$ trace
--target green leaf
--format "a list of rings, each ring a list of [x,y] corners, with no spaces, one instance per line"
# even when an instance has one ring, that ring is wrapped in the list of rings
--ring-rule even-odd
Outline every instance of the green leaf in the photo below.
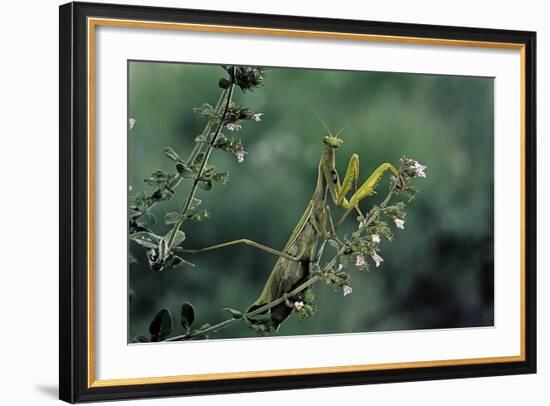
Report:
[[[194,175],[194,171],[182,163],[178,163],[176,166],[176,169],[179,175],[185,178],[192,178]]]
[[[189,206],[188,211],[192,211],[197,209],[200,205],[202,202],[203,201],[197,198],[193,198],[190,205]],[[182,205],[182,209],[187,203],[187,198]]]
[[[139,211],[134,209],[135,208],[129,208],[128,211],[128,216],[131,218],[135,218],[141,216],[142,212]]]
[[[177,268],[185,266],[189,266],[194,267],[196,266],[192,263],[176,255],[172,255],[171,257],[170,266],[173,268]]]
[[[166,147],[163,149],[163,153],[170,159],[174,161],[179,161],[180,159],[179,155],[170,147]]]
[[[157,170],[159,171],[156,171],[147,178],[146,177],[145,182],[149,185],[163,185],[167,183],[170,179],[170,178],[169,174],[163,171]]]
[[[145,228],[149,228],[153,226],[156,222],[156,220],[155,216],[149,213],[147,213],[142,216],[136,220],[136,223],[140,226]]]
[[[372,226],[370,230],[369,229],[370,234],[377,234],[390,241],[393,240],[393,234],[390,227],[388,225],[385,221],[377,221],[374,226]]]
[[[196,157],[194,163],[195,165],[200,166],[206,157],[206,154],[204,152],[200,152]]]
[[[225,184],[229,178],[229,173],[227,172],[221,172],[219,173],[215,173],[212,177],[212,179],[213,181],[222,185],[226,185]]]
[[[165,217],[164,221],[166,225],[176,224],[182,220],[182,217],[180,212],[169,212],[165,214]]]
[[[173,246],[176,246],[181,244],[186,238],[186,236],[184,232],[180,230],[179,229],[176,233],[176,235],[173,242]],[[171,233],[171,229],[164,237],[164,238],[167,242]]]
[[[151,248],[155,249],[157,248],[161,237],[155,234],[149,232],[143,231],[130,234],[129,238],[135,242],[147,248]]]
[[[396,189],[398,192],[404,195],[409,198],[409,202],[413,200],[416,196],[418,192],[418,189],[414,187],[410,186],[407,186],[407,187]]]
[[[327,241],[331,247],[332,247],[337,250],[340,248],[339,243],[336,241],[332,239],[328,239]]]
[[[398,202],[393,205],[389,206],[384,209],[383,208],[384,215],[385,214],[391,217],[396,217],[402,219],[404,218],[405,214],[405,204],[402,202]]]
[[[149,331],[152,337],[152,341],[158,341],[162,340],[168,336],[172,332],[173,328],[173,324],[172,317],[168,309],[163,309],[158,312],[153,320],[150,324]]]
[[[192,220],[201,221],[208,219],[210,216],[209,212],[205,209],[201,210],[199,210],[190,216]]]
[[[146,204],[147,200],[145,192],[142,192],[130,197],[130,205],[134,207],[132,209],[140,212],[141,213],[145,212],[147,208]]]
[[[162,201],[169,200],[172,198],[173,194],[174,193],[166,189],[158,189],[152,194],[151,199],[154,202],[158,202]]]
[[[208,180],[209,181],[199,181],[198,186],[202,189],[206,191],[208,191],[212,189],[212,181]]]
[[[235,309],[229,308],[225,308],[221,310],[228,312],[236,319],[241,319],[243,316],[241,312]]]
[[[207,103],[203,103],[200,107],[193,108],[193,112],[206,117],[209,118],[218,118],[218,114],[215,111],[214,107]]]
[[[182,304],[180,313],[181,319],[181,323],[184,329],[189,329],[193,323],[195,319],[195,310],[192,304],[188,302],[186,302]]]

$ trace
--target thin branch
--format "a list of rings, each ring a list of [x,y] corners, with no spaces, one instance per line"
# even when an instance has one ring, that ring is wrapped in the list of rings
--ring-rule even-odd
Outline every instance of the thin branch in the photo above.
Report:
[[[189,209],[191,205],[208,161],[216,142],[220,135],[231,101],[234,88],[234,83],[232,83],[229,88],[225,104],[224,111],[221,117],[214,135],[210,141],[207,150],[199,168],[194,178],[193,184],[181,212],[182,220],[178,221],[173,227],[170,232],[167,244],[169,249],[171,249],[178,231],[183,223]]]
[[[265,305],[243,315],[243,317],[238,319],[234,318],[223,321],[204,330],[198,330],[189,334],[173,337],[163,341],[179,341],[203,335],[220,330],[247,318],[253,317],[261,314],[282,303],[286,300],[286,295],[285,297],[281,297]],[[287,294],[288,298],[294,296],[306,289],[320,280],[320,276],[314,276]]]

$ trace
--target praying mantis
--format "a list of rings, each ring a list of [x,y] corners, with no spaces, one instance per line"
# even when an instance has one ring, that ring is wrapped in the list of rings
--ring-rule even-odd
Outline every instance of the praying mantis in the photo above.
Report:
[[[346,209],[346,215],[354,209],[360,213],[359,202],[374,193],[375,186],[387,170],[391,171],[398,178],[399,173],[395,166],[388,162],[380,164],[358,188],[359,168],[359,157],[355,153],[351,157],[343,180],[341,183],[336,167],[336,151],[343,143],[339,136],[343,128],[334,136],[316,111],[315,113],[329,134],[323,137],[324,148],[319,163],[315,190],[304,212],[283,249],[279,251],[248,239],[241,239],[194,250],[184,250],[189,253],[200,253],[239,244],[245,244],[265,251],[278,257],[261,293],[245,313],[249,313],[277,299],[284,297],[285,301],[269,309],[269,316],[260,323],[269,323],[270,329],[277,331],[280,325],[287,319],[294,309],[291,298],[287,298],[287,294],[310,278],[310,264],[317,260],[319,240],[326,239],[336,235],[335,227],[327,200],[329,195],[335,206]],[[347,196],[354,187],[353,193],[348,200]],[[328,223],[331,229],[326,229]],[[254,323],[253,319],[248,321]]]

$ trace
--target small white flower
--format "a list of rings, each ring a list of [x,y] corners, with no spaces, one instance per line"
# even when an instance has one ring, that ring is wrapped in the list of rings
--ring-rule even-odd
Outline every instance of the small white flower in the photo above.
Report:
[[[299,311],[300,310],[304,307],[304,303],[301,301],[298,301],[294,302],[294,308]]]
[[[249,154],[243,149],[241,149],[236,152],[235,151],[235,156],[237,160],[238,163],[240,163],[244,162],[245,155]]]
[[[394,219],[395,224],[398,229],[404,229],[404,225],[405,221],[401,219],[397,218]]]
[[[365,223],[366,222],[362,220],[360,221],[359,222],[358,229],[362,229],[364,227]]]
[[[263,115],[263,113],[256,113],[252,115],[252,119],[257,122],[260,122],[262,118],[261,118]]]
[[[340,263],[338,266],[337,271],[341,271],[344,267],[343,264]]]
[[[352,293],[353,291],[352,287],[348,285],[343,285],[342,288],[343,292],[343,296],[346,296]]]
[[[381,242],[381,239],[379,235],[375,234],[374,233],[371,237],[373,242],[378,244],[379,243]]]
[[[371,257],[375,263],[376,267],[380,267],[379,266],[384,260],[379,254],[375,252]]]
[[[360,254],[356,256],[356,261],[355,265],[357,266],[361,266],[365,264],[365,259],[363,255]]]
[[[136,119],[130,117],[128,120],[128,126],[129,130],[132,130],[134,127],[136,123]]]
[[[414,161],[414,168],[416,172],[416,176],[419,177],[426,178],[425,169],[428,167],[426,166],[425,166],[416,161]]]
[[[230,131],[237,131],[241,129],[241,125],[236,123],[228,123],[227,125],[226,123],[226,128]]]

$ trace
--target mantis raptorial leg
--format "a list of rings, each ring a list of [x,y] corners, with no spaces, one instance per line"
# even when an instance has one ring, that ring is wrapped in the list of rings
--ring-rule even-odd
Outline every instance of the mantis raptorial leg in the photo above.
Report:
[[[276,256],[277,256],[296,262],[300,261],[298,258],[274,249],[249,239],[239,239],[197,249],[182,249],[181,252],[192,253],[200,253],[214,250],[240,244],[245,244],[264,251]],[[323,235],[328,237],[325,224],[321,225],[316,222],[312,222],[313,226],[320,235]],[[333,220],[330,214],[330,210],[329,206],[326,206],[327,214],[323,223],[325,223],[328,217],[331,227],[332,235],[335,237],[336,233]]]
[[[273,255],[281,257],[291,261],[297,262],[301,261],[299,259],[283,252],[278,251],[272,248],[268,247],[264,245],[248,239],[238,239],[202,248],[198,249],[182,249],[181,252],[194,253],[200,253],[218,249],[240,244],[243,244],[251,246],[269,253]]]
[[[335,168],[327,165],[323,165],[323,173],[327,179],[328,189],[335,204],[346,209],[352,209],[357,206],[360,201],[374,193],[374,189],[383,174],[386,170],[390,170],[394,175],[398,175],[398,171],[391,163],[383,163],[376,169],[372,173],[363,183],[360,187],[356,189],[354,193],[349,200],[346,197],[352,187],[353,183],[357,181],[359,173],[359,158],[355,153],[350,159],[347,170],[342,183],[340,183],[338,175]]]
[[[328,187],[332,200],[336,205],[347,209],[336,225],[336,227],[340,226],[351,211],[355,210],[359,213],[360,217],[364,219],[364,215],[359,208],[359,202],[369,196],[375,193],[374,188],[386,170],[390,170],[395,176],[398,176],[398,170],[391,163],[384,163],[378,166],[364,182],[360,187],[357,187],[357,181],[359,174],[359,157],[354,153],[350,159],[342,184],[340,183],[338,175],[334,165],[323,165],[323,173],[327,181]],[[346,197],[352,187],[355,183],[355,190],[349,201]]]

